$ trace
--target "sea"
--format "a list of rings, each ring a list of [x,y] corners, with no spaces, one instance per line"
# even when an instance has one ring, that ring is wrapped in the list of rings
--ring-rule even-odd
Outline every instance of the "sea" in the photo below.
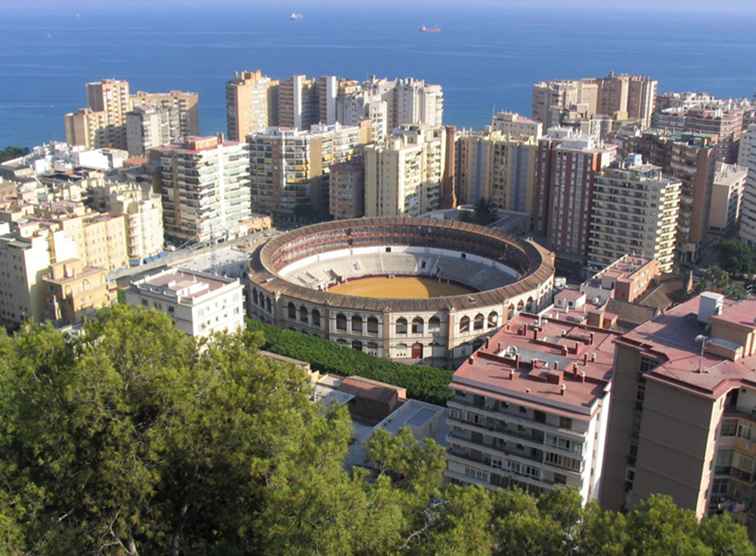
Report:
[[[412,0],[403,8],[381,8],[359,1],[319,7],[317,2],[307,4],[299,20],[291,21],[292,4],[227,6],[216,2],[150,7],[130,10],[66,8],[64,0],[59,8],[4,11],[0,0],[0,148],[8,145],[31,146],[64,137],[63,115],[85,105],[84,82],[107,78],[129,79],[133,90],[159,91],[180,89],[200,92],[200,131],[210,134],[225,130],[224,84],[236,70],[259,68],[277,79],[300,73],[311,75],[334,74],[355,79],[377,76],[413,76],[445,87],[445,121],[463,127],[484,127],[495,110],[511,110],[530,115],[531,85],[538,80],[602,75],[610,71],[649,74],[660,81],[660,90],[699,90],[725,97],[752,97],[756,91],[756,16],[706,13],[619,11],[609,8],[582,9],[510,7],[494,4],[478,6],[423,3],[415,8]],[[421,33],[420,25],[441,27],[440,33]]]

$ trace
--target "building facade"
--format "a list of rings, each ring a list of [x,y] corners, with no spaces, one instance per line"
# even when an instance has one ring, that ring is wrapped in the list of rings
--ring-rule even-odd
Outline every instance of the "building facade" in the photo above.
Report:
[[[79,324],[85,316],[92,315],[99,309],[112,305],[116,299],[116,285],[108,282],[105,269],[85,266],[81,260],[76,258],[51,264],[47,274],[42,281],[46,290],[45,295],[48,314],[44,317],[54,322],[58,326]]]
[[[357,218],[364,215],[364,161],[362,157],[356,157],[351,160],[331,166],[329,180],[329,209],[331,216],[335,219]]]
[[[507,323],[457,369],[450,385],[454,395],[448,403],[448,477],[455,482],[480,485],[489,488],[520,488],[535,494],[558,487],[569,486],[579,491],[583,504],[601,497],[604,447],[606,441],[609,412],[615,333],[564,321],[521,314]]]
[[[133,306],[153,309],[167,314],[174,322],[179,329],[194,337],[208,337],[215,333],[235,333],[244,328],[244,300],[243,287],[238,279],[231,279],[189,270],[172,268],[132,283],[126,293],[126,303]]]
[[[237,72],[231,80],[226,83],[226,98],[227,132],[229,139],[235,141],[244,141],[250,133],[262,132],[269,127],[278,125],[278,82],[262,74],[261,70]]]
[[[369,145],[364,148],[365,166],[365,215],[370,216],[394,216],[403,215],[415,216],[440,208],[442,183],[445,163],[445,131],[443,127],[432,128],[417,126],[405,126],[398,129],[385,145]]]
[[[664,272],[673,272],[677,245],[677,225],[679,213],[681,182],[663,177],[660,167],[642,163],[640,154],[602,171],[596,176],[593,188],[593,199],[589,222],[587,267],[592,273],[597,272],[626,254],[656,260]]]
[[[161,147],[154,152],[159,159],[160,169],[160,189],[162,197],[164,234],[177,241],[190,242],[212,242],[239,236],[239,222],[252,216],[251,205],[249,159],[248,149],[245,143],[228,142],[218,137],[192,137],[184,143]]]
[[[718,294],[706,292],[640,326],[617,340],[609,425],[611,432],[607,442],[603,504],[612,509],[631,508],[651,494],[660,493],[670,495],[678,505],[694,511],[699,518],[709,513],[730,511],[754,533],[753,485],[756,472],[751,428],[756,401],[756,385],[751,377],[756,359],[756,300],[731,301]]]
[[[737,230],[740,218],[742,200],[748,174],[748,169],[735,165],[721,164],[717,167],[714,179],[708,221],[708,229],[712,232],[722,234],[732,231]]]
[[[739,238],[752,246],[756,246],[756,125],[752,125],[743,139],[743,143],[747,144],[746,151],[749,154],[739,163],[748,169],[748,173],[743,195],[740,221],[738,231]]]

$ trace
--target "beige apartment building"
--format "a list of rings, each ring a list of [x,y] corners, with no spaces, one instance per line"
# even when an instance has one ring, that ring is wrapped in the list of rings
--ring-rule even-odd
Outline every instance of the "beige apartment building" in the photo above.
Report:
[[[546,128],[562,124],[563,113],[571,113],[573,118],[591,119],[596,115],[606,116],[617,121],[636,121],[644,128],[650,126],[655,105],[658,82],[645,76],[609,73],[606,77],[542,82],[534,84],[532,92],[533,119],[543,123]]]
[[[164,236],[162,203],[161,194],[153,192],[151,183],[115,182],[106,181],[101,184],[88,188],[87,193],[90,205],[100,212],[106,212],[114,216],[122,215],[126,226],[126,233],[128,248],[128,256],[131,261],[143,260],[161,253],[164,247]]]
[[[740,151],[745,153],[740,163],[748,168],[748,173],[746,185],[744,190],[738,234],[739,238],[753,246],[756,246],[756,125],[751,125],[748,132],[744,137],[742,141],[746,146]]]
[[[235,141],[244,141],[250,133],[264,132],[268,127],[278,126],[278,108],[279,82],[267,77],[259,69],[255,71],[238,71],[226,85],[226,97],[227,131],[229,139]]]
[[[311,126],[321,122],[320,103],[318,96],[318,84],[315,79],[311,79],[304,75],[295,75],[279,83],[278,101],[279,119],[278,123],[280,127],[296,130],[309,130]]]
[[[87,83],[85,87],[87,102],[87,106],[79,111],[66,114],[65,119],[66,141],[71,145],[81,145],[91,148],[109,147],[127,150],[126,125],[126,114],[131,108],[128,81],[120,80],[104,80]]]
[[[367,125],[361,127],[336,125],[328,126],[319,124],[311,127],[308,131],[283,128],[270,128],[264,132],[251,134],[247,139],[250,161],[252,206],[254,211],[286,219],[292,219],[304,214],[318,213],[324,215],[328,213],[328,174],[332,165],[349,161],[367,140],[369,132]]]
[[[118,142],[120,131],[109,125],[106,113],[94,111],[88,108],[84,108],[74,112],[66,114],[64,119],[66,142],[70,145],[83,146],[89,149],[112,146]]]
[[[116,298],[116,286],[107,281],[107,272],[101,268],[85,266],[80,259],[70,259],[65,261],[54,263],[50,266],[46,276],[42,279],[45,289],[46,307],[48,311],[46,318],[51,320],[57,325],[71,325],[81,322],[82,318],[93,313],[97,310],[112,305]]]
[[[198,109],[199,95],[195,93],[180,91],[171,91],[164,93],[150,93],[139,91],[131,97],[133,109],[126,114],[126,129],[128,153],[132,156],[144,156],[150,149],[177,142],[182,138],[197,135],[199,131]]]
[[[444,135],[446,130],[442,127],[432,128],[417,126],[403,126],[383,145],[368,145],[365,149],[365,216],[396,216],[403,215],[416,216],[440,208],[441,196],[441,188],[444,172],[446,142]]]
[[[330,167],[329,186],[329,210],[334,219],[358,218],[364,215],[364,158],[356,157],[349,161],[336,164]]]
[[[0,236],[0,321],[7,326],[15,328],[28,319],[42,320],[46,314],[45,288],[42,279],[50,264],[51,260],[47,237],[43,235],[22,238],[10,234]]]
[[[717,168],[714,178],[708,220],[709,230],[716,233],[724,233],[728,231],[737,229],[740,218],[742,200],[749,171],[745,168],[736,165],[720,164]]]
[[[508,112],[498,112],[493,117],[491,123],[491,130],[501,132],[504,136],[508,136],[514,139],[527,139],[532,138],[537,141],[543,135],[543,124],[539,121],[528,118],[516,113]]]
[[[631,508],[652,493],[670,494],[678,505],[692,510],[699,516],[728,510],[754,533],[754,506],[753,487],[756,476],[753,416],[756,406],[756,382],[752,377],[756,358],[756,299],[734,302],[718,294],[706,292],[645,323],[617,340],[608,437],[604,468],[605,482],[601,499],[605,506],[612,509]]]
[[[679,213],[681,182],[664,177],[660,167],[642,163],[641,155],[636,155],[600,172],[595,179],[589,224],[587,265],[590,272],[597,272],[626,254],[657,261],[663,272],[673,272],[677,245],[677,225]]]

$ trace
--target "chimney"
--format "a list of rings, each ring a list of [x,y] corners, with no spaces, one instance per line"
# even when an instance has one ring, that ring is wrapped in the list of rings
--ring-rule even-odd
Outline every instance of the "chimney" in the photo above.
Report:
[[[587,365],[588,359],[588,353],[584,353],[583,356],[583,365]]]
[[[538,339],[538,331],[539,330],[535,329],[533,331],[533,339],[536,340]]]
[[[591,354],[591,361],[594,362],[596,361],[597,357],[596,353],[595,352]]]
[[[585,383],[586,381],[586,375],[585,371],[580,371],[579,375],[582,383]]]
[[[516,378],[516,373],[514,368],[510,368],[509,373],[509,379],[511,380],[515,380]]]
[[[518,353],[516,356],[515,354],[514,364],[516,369],[519,369],[520,359],[520,357]]]
[[[578,373],[578,368],[577,363],[573,363],[572,366],[572,370],[575,375],[579,374]]]
[[[469,359],[468,357],[468,361],[471,365],[472,364],[475,362],[475,358],[474,355],[470,355]]]
[[[555,361],[553,363],[553,368],[554,370],[558,370],[558,363],[559,362]]]
[[[497,353],[501,353],[503,349],[503,345],[500,341],[497,345]]]
[[[485,341],[484,348],[487,349],[488,349],[489,345],[489,341],[491,341],[487,338]]]
[[[560,395],[564,396],[566,393],[567,387],[563,382],[560,386]]]
[[[594,333],[592,331],[589,336],[589,345],[593,345],[595,337]]]

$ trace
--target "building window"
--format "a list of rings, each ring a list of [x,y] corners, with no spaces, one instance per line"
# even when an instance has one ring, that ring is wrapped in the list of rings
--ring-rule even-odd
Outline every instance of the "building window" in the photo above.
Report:
[[[311,313],[312,325],[315,326],[320,327],[321,324],[320,319],[320,314],[318,310],[317,309],[313,309]]]
[[[737,431],[737,420],[733,419],[728,419],[723,421],[721,431],[721,435],[729,437],[735,436]]]
[[[307,308],[305,306],[301,306],[299,310],[299,320],[304,323],[307,323],[309,319],[309,316]]]
[[[564,417],[560,417],[560,422],[559,427],[565,429],[571,429],[572,427],[572,419],[570,418]]]
[[[498,320],[499,316],[497,312],[493,311],[489,313],[488,318],[488,328],[496,328],[498,325]]]
[[[367,322],[367,330],[368,334],[377,335],[379,331],[379,323],[377,317],[368,317]]]
[[[363,326],[363,320],[361,316],[357,315],[353,315],[351,321],[351,326],[352,332],[361,334]]]
[[[440,331],[441,326],[441,322],[439,318],[435,316],[434,316],[429,319],[428,328],[430,332],[436,332]]]
[[[468,333],[470,329],[470,318],[466,316],[464,316],[460,321],[459,327],[459,331],[462,333]]]
[[[407,325],[408,327],[407,320],[404,318],[399,318],[396,322],[396,333],[404,335],[407,334]]]
[[[424,320],[419,317],[415,317],[412,322],[412,334],[424,334]]]
[[[289,302],[287,307],[288,311],[288,318],[291,320],[295,320],[297,316],[296,313],[296,308],[294,304],[295,303]]]

